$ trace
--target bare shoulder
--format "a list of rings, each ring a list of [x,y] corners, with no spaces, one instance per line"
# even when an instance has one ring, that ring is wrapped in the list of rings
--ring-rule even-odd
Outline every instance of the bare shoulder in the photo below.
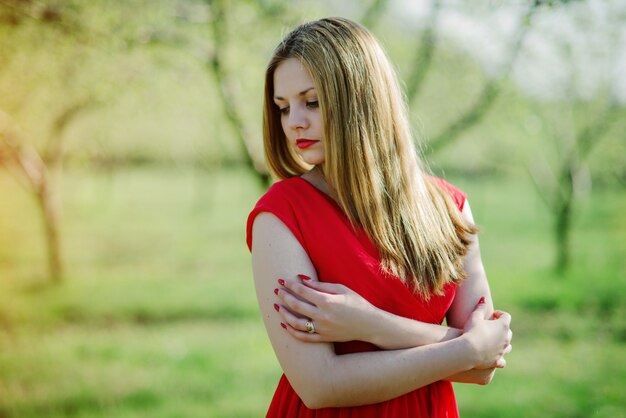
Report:
[[[288,267],[295,268],[300,267],[304,264],[310,263],[308,256],[297,239],[288,227],[275,215],[269,212],[261,212],[255,218],[252,229],[253,233],[252,248],[253,268],[260,258],[276,256],[280,257],[280,262],[268,258],[263,264],[270,264],[287,272]]]
[[[463,208],[461,212],[463,218],[473,224],[475,223],[474,220],[472,212],[470,206],[469,200],[466,199],[464,203]]]

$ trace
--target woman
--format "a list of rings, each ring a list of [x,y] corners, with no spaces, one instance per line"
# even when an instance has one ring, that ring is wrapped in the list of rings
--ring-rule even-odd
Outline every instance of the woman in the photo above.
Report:
[[[419,161],[410,132],[406,109],[394,72],[377,41],[362,26],[342,18],[328,18],[304,24],[289,33],[276,50],[265,75],[264,142],[267,161],[279,179],[258,202],[247,220],[247,242],[252,252],[253,272],[259,305],[271,343],[284,372],[267,415],[274,417],[458,417],[451,381],[487,384],[496,368],[506,365],[503,356],[511,350],[510,315],[494,310],[481,260],[470,210],[464,193],[442,180],[427,176]],[[440,325],[446,317],[448,326]]]

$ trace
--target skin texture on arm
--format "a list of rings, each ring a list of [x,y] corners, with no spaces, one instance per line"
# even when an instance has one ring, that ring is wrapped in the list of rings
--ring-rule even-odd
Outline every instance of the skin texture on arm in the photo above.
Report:
[[[261,213],[256,218],[253,225],[252,259],[255,284],[259,305],[271,343],[282,368],[294,389],[308,407],[313,408],[362,405],[388,400],[456,373],[478,367],[491,367],[503,353],[508,343],[506,339],[509,318],[505,317],[498,321],[483,321],[480,317],[484,313],[478,312],[471,326],[462,337],[449,341],[411,349],[336,355],[330,343],[311,344],[294,338],[281,327],[281,319],[273,306],[277,300],[274,290],[277,286],[276,278],[281,277],[287,280],[293,280],[302,273],[315,278],[315,270],[305,251],[291,232],[280,220],[270,213]]]

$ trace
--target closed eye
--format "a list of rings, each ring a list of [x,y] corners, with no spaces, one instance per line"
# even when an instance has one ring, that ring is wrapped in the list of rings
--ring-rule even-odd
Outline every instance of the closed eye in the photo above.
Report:
[[[310,108],[317,108],[319,107],[319,103],[316,99],[315,101],[311,101],[307,102],[307,107]]]
[[[282,107],[284,108],[279,108],[279,112],[284,115],[288,114],[289,112],[289,107]]]

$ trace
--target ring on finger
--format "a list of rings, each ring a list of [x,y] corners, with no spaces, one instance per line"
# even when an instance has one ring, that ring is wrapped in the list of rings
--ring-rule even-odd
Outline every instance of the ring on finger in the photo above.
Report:
[[[315,329],[315,325],[314,327],[313,321],[309,320],[310,321],[306,321],[305,326],[305,330],[310,334],[312,334],[316,332]]]

